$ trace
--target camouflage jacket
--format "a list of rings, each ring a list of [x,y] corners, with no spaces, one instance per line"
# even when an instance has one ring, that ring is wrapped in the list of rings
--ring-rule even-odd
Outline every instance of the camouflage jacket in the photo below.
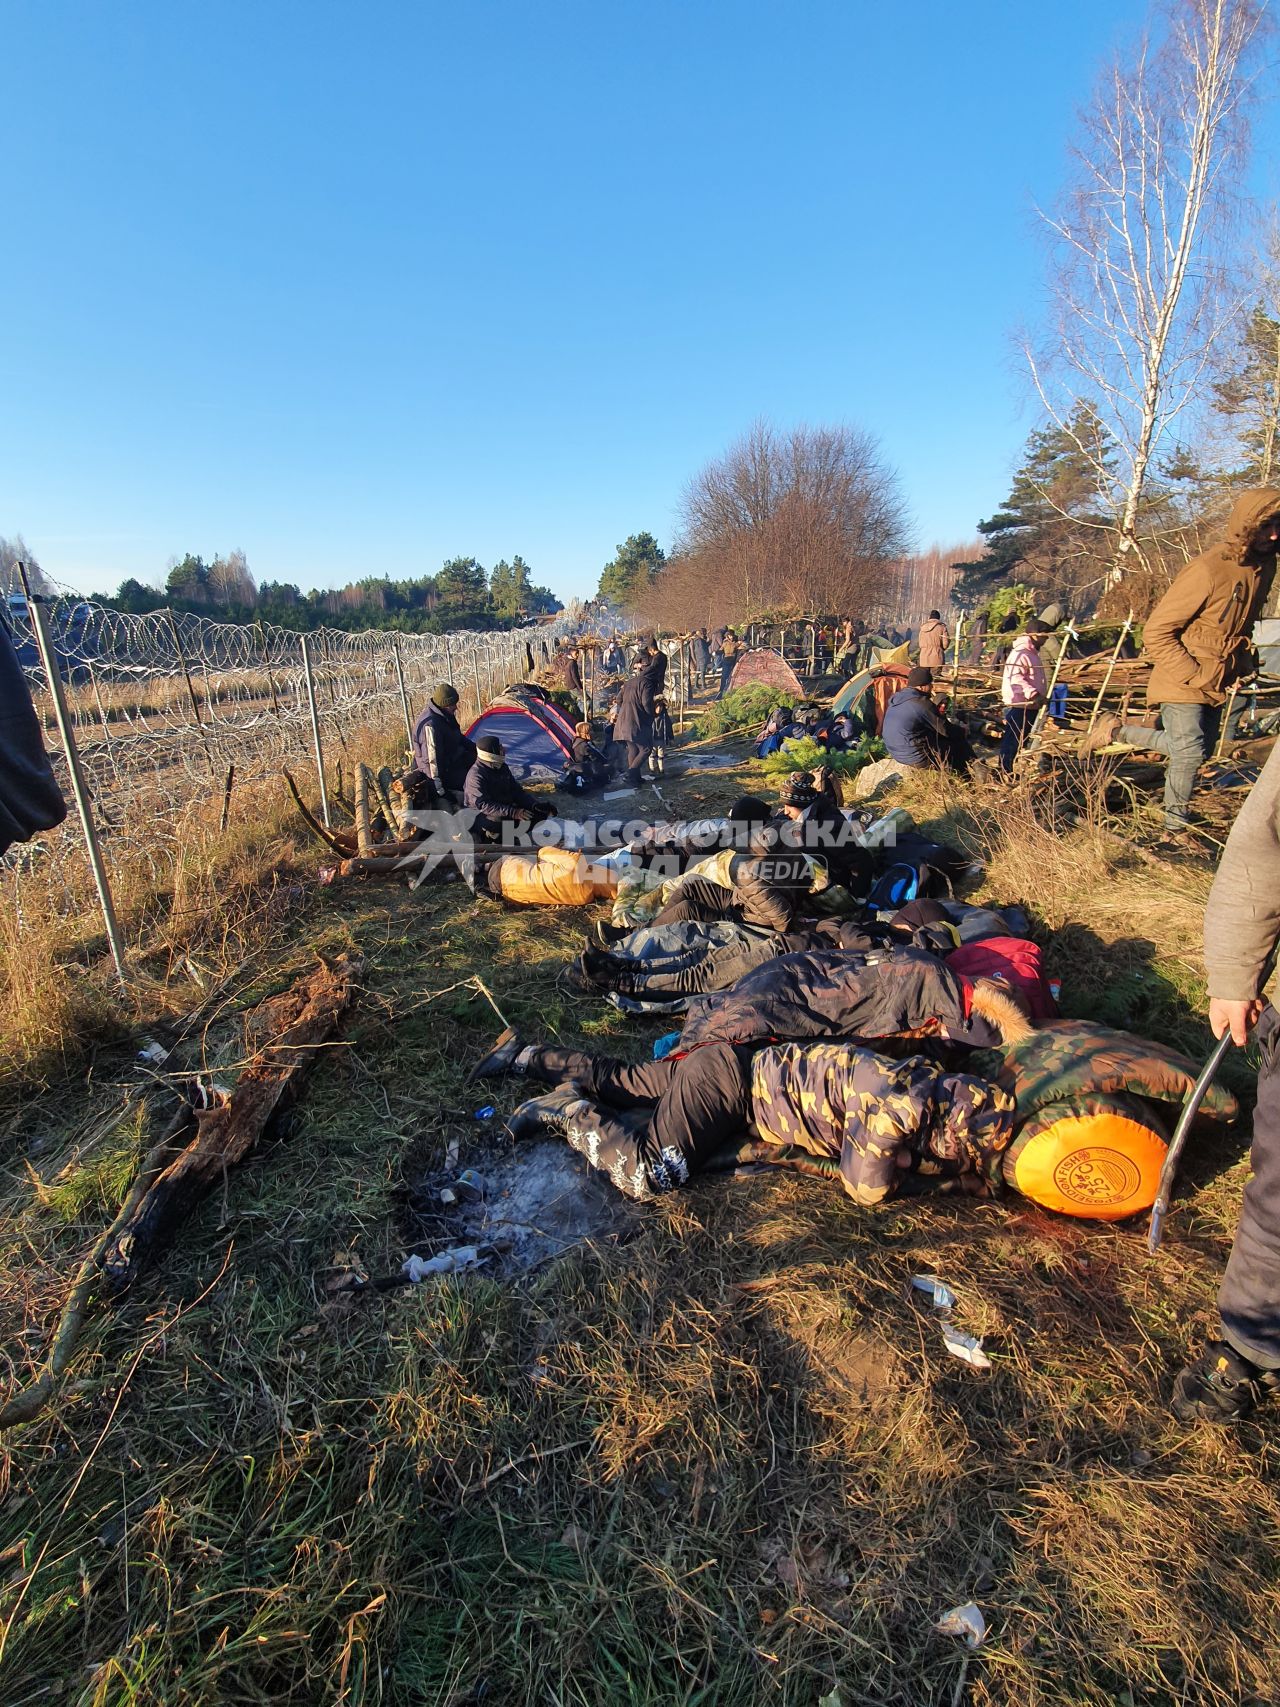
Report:
[[[1000,1049],[974,1052],[967,1064],[1008,1090],[1015,1099],[1019,1124],[1047,1105],[1073,1102],[1090,1093],[1127,1093],[1158,1102],[1180,1103],[1199,1075],[1198,1064],[1168,1046],[1084,1020],[1060,1020],[1048,1024],[1020,1042]],[[1218,1083],[1211,1086],[1201,1106],[1201,1118],[1230,1123],[1239,1111],[1234,1095]]]
[[[837,1158],[844,1189],[861,1205],[875,1205],[894,1195],[912,1174],[944,1180],[975,1173],[993,1184],[1000,1179],[1000,1157],[1013,1133],[1014,1102],[1010,1093],[982,1080],[945,1071],[919,1056],[896,1061],[846,1043],[790,1043],[758,1050],[751,1064],[752,1122],[764,1141],[801,1148],[812,1155]]]

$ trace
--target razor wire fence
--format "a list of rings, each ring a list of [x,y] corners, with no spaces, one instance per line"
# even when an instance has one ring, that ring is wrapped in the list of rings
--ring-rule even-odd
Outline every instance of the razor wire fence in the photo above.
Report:
[[[413,727],[436,684],[450,680],[459,691],[462,716],[476,715],[498,692],[549,663],[555,641],[570,619],[513,630],[436,634],[318,629],[305,633],[266,623],[236,624],[168,610],[130,615],[78,597],[39,601],[61,694],[109,881],[126,862],[147,858],[156,877],[177,851],[191,808],[213,799],[227,801],[296,767],[303,790],[315,793],[327,767],[369,757],[371,742],[412,744]],[[43,905],[67,909],[84,901],[84,836],[72,813],[64,825],[0,859],[13,875],[19,925]],[[22,597],[12,596],[7,617],[57,777],[71,808],[75,781],[58,731],[53,688],[42,662],[33,614]]]

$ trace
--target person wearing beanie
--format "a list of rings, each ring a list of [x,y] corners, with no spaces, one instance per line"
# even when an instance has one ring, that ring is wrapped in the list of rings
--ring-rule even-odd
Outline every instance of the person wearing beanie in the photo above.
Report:
[[[932,670],[918,666],[909,672],[906,685],[891,698],[884,714],[881,736],[891,759],[906,769],[938,764],[961,772],[967,767],[968,753],[963,731],[949,723],[932,698],[934,682]]]
[[[495,736],[483,736],[475,743],[476,753],[475,762],[467,773],[463,790],[464,805],[477,813],[472,830],[478,840],[500,840],[503,821],[537,823],[550,815],[550,810],[521,787],[506,764],[501,742]]]
[[[1005,663],[1002,678],[1002,699],[1005,709],[1005,725],[1000,747],[999,762],[1005,778],[1012,778],[1015,761],[1031,733],[1039,710],[1045,704],[1047,681],[1040,650],[1051,631],[1043,621],[1034,618],[1013,643]]]
[[[661,660],[661,673],[665,675],[665,658],[644,652],[633,662],[631,675],[623,685],[616,704],[613,722],[613,741],[624,753],[626,765],[621,780],[628,786],[638,786],[647,759],[654,744],[654,708],[659,689],[659,660]]]
[[[448,802],[455,803],[462,793],[468,773],[475,761],[476,747],[460,729],[457,714],[459,695],[453,684],[441,683],[434,688],[427,706],[414,729],[415,767]]]

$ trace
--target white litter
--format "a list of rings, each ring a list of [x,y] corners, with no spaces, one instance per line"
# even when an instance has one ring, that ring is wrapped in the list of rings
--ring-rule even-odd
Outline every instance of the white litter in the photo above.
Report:
[[[915,1275],[911,1282],[912,1288],[926,1294],[940,1319],[939,1323],[946,1348],[954,1356],[977,1369],[984,1370],[992,1367],[989,1359],[981,1348],[981,1339],[963,1332],[951,1322],[950,1313],[956,1302],[955,1293],[934,1275]]]
[[[975,1603],[969,1602],[949,1610],[936,1622],[935,1629],[942,1634],[962,1637],[971,1650],[979,1647],[985,1638],[987,1627],[983,1613]]]
[[[170,1052],[156,1041],[148,1039],[144,1047],[137,1052],[137,1060],[158,1066],[162,1065],[168,1060]]]
[[[941,1326],[944,1343],[951,1354],[978,1369],[991,1369],[991,1362],[981,1348],[981,1340],[958,1330],[948,1321],[942,1321]]]
[[[435,1257],[425,1259],[415,1254],[406,1259],[401,1269],[408,1280],[415,1284],[430,1276],[460,1272],[476,1266],[481,1259],[476,1246],[461,1246],[440,1253]]]
[[[941,1311],[949,1311],[955,1305],[956,1299],[951,1289],[933,1275],[917,1275],[912,1278],[912,1287],[929,1295],[934,1309]]]

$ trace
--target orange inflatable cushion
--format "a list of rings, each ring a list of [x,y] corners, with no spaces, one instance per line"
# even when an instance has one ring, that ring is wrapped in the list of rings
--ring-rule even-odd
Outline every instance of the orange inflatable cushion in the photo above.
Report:
[[[1005,1182],[1026,1197],[1054,1211],[1072,1216],[1110,1221],[1125,1219],[1152,1207],[1168,1144],[1151,1113],[1129,1097],[1093,1095],[1068,1103],[1045,1105],[1022,1127],[1001,1159]]]

